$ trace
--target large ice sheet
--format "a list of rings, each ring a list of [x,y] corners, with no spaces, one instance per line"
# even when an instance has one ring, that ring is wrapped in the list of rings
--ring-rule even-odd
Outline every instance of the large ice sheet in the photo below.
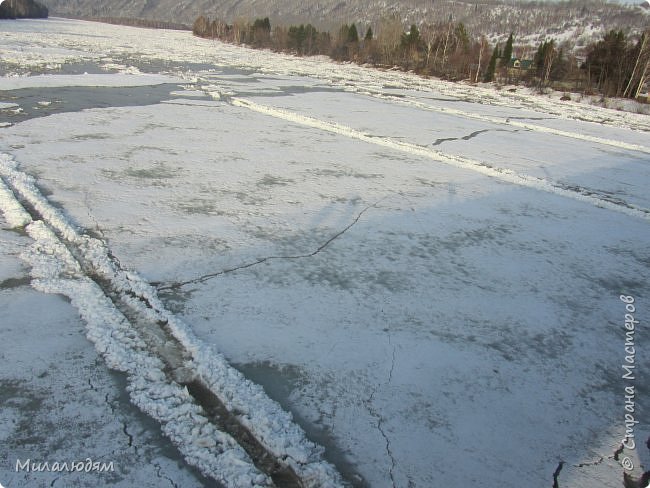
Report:
[[[446,154],[463,156],[497,168],[503,168],[566,186],[583,188],[604,198],[627,202],[648,209],[650,202],[644,183],[649,178],[650,134],[610,128],[610,137],[602,137],[603,131],[593,131],[594,123],[566,121],[551,117],[545,118],[547,125],[542,128],[557,128],[574,136],[565,136],[508,125],[494,122],[469,119],[450,113],[437,113],[418,107],[412,107],[350,94],[317,92],[280,97],[256,97],[252,99],[257,103],[348,126],[372,137],[398,140],[441,151]],[[600,135],[601,142],[579,139],[589,130]],[[637,145],[639,150],[635,150],[627,145]],[[571,124],[571,130],[562,129]]]
[[[622,434],[618,402],[623,310],[618,294],[647,295],[647,223],[559,196],[503,183],[469,171],[269,117],[224,102],[210,107],[167,104],[145,107],[96,110],[32,120],[6,130],[6,141],[24,170],[39,175],[40,182],[75,221],[102,234],[120,260],[160,286],[169,303],[204,340],[215,345],[244,370],[263,367],[270,386],[280,377],[291,383],[290,396],[281,399],[305,421],[307,428],[344,454],[345,459],[371,486],[414,485],[460,486],[480,480],[488,485],[519,486],[522,478],[541,485],[549,480],[560,459],[576,465],[613,453]],[[616,474],[611,462],[597,469],[565,469],[574,486],[583,486],[606,469]],[[432,468],[431,459],[446,459]]]

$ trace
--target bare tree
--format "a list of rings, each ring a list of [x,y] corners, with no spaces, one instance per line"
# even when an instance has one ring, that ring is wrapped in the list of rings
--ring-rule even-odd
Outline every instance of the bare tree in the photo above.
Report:
[[[443,67],[445,66],[448,46],[451,32],[453,20],[453,17],[451,13],[449,16],[448,23],[448,27],[443,50],[442,59],[442,63]]]
[[[484,51],[488,48],[488,45],[487,40],[485,36],[481,36],[479,49],[479,53],[477,67],[474,79],[474,82],[477,83],[479,78],[479,76],[481,69],[481,65]]]
[[[382,59],[389,63],[394,63],[396,54],[398,51],[401,41],[401,37],[404,32],[404,29],[401,21],[396,16],[382,19],[378,36],[378,41],[382,55]]]
[[[435,26],[427,23],[423,25],[420,29],[420,36],[425,47],[425,65],[427,70],[429,69],[434,46],[437,44],[438,36],[437,30]]]
[[[624,97],[630,97],[634,93],[634,98],[637,98],[644,84],[650,62],[650,51],[648,48],[648,39],[650,36],[650,30],[647,30],[642,36],[639,42],[639,50],[632,73],[623,94]]]

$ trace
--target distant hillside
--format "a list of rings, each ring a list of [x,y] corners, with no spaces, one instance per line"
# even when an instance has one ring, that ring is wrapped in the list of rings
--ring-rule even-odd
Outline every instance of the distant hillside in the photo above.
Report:
[[[48,9],[42,4],[32,0],[5,0],[0,7],[0,19],[27,18],[44,18],[48,17]]]
[[[336,31],[344,23],[354,23],[365,31],[366,26],[378,27],[381,19],[393,15],[399,18],[405,25],[426,23],[435,24],[451,20],[464,23],[469,32],[475,35],[485,34],[494,40],[497,36],[504,40],[512,29],[517,38],[528,38],[533,44],[546,35],[556,37],[563,32],[578,45],[612,28],[638,32],[647,27],[650,17],[639,5],[624,5],[597,0],[570,0],[559,2],[525,2],[518,0],[323,0],[315,1],[275,0],[42,0],[50,9],[51,15],[73,16],[91,18],[131,18],[164,21],[191,25],[200,14],[232,23],[240,19],[248,21],[258,17],[269,17],[272,25],[310,23],[322,30]]]

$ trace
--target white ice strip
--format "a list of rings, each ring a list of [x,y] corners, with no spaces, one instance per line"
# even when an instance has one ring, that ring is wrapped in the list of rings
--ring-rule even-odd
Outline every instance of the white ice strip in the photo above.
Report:
[[[205,98],[206,94],[202,91],[189,89],[186,89],[182,90],[175,90],[170,92],[170,96],[175,96],[186,97]]]
[[[0,206],[10,227],[14,228],[23,227],[32,221],[30,216],[15,198],[14,194],[11,191],[0,178]]]
[[[109,367],[127,373],[130,398],[134,404],[161,424],[163,432],[171,439],[189,463],[197,467],[201,472],[228,487],[268,487],[273,485],[268,477],[259,472],[245,452],[232,437],[216,429],[203,414],[186,389],[168,381],[163,371],[164,365],[160,360],[147,352],[146,346],[125,318],[105,295],[97,284],[84,275],[78,262],[52,231],[42,221],[35,221],[26,228],[34,242],[20,257],[31,266],[32,284],[40,292],[66,295],[78,310],[87,327],[87,336],[106,361]]]
[[[222,355],[198,339],[187,325],[166,310],[153,287],[135,273],[121,270],[111,258],[103,241],[79,234],[58,209],[52,207],[35,186],[34,179],[18,170],[15,162],[8,155],[0,155],[0,174],[8,180],[25,200],[29,202],[55,231],[83,253],[83,257],[102,278],[109,281],[117,292],[132,293],[146,301],[152,308],[146,307],[140,299],[128,302],[134,307],[138,307],[140,313],[154,320],[166,321],[170,332],[192,357],[187,366],[198,373],[207,386],[219,397],[229,411],[238,413],[239,420],[261,444],[281,460],[291,466],[307,487],[333,488],[343,485],[340,476],[334,467],[323,459],[323,448],[308,440],[304,432],[293,420],[291,414],[283,410],[279,404],[268,397],[260,386],[249,381],[239,372],[230,366]]]
[[[34,178],[17,170],[15,161],[8,155],[4,154],[0,154],[0,174],[10,186],[14,192],[18,192],[22,198],[29,202],[44,218],[66,238],[74,242],[80,238],[76,230],[58,210],[51,206],[47,200],[36,187]]]
[[[208,107],[217,107],[221,105],[221,102],[213,100],[205,100],[187,98],[179,99],[164,100],[160,103],[166,104],[187,106]]]
[[[474,113],[448,107],[438,107],[406,97],[398,97],[375,92],[368,92],[369,95],[396,103],[430,111],[498,124],[521,128],[528,130],[566,137],[604,145],[608,145],[622,149],[641,152],[650,154],[650,147],[584,134],[577,133],[530,123],[514,120],[507,117],[498,117]]]
[[[153,320],[163,320],[174,337],[193,357],[185,366],[197,373],[211,390],[216,393],[229,411],[236,412],[239,420],[266,449],[293,468],[306,487],[334,488],[342,485],[340,476],[334,467],[322,459],[324,449],[308,440],[304,432],[293,420],[291,414],[283,410],[279,404],[269,398],[260,386],[249,381],[238,371],[230,366],[222,355],[198,339],[187,325],[166,310],[153,288],[135,273],[117,269],[107,255],[104,245],[93,239],[98,245],[88,246],[87,251],[95,266],[122,292],[129,291],[146,300],[151,308],[142,307],[142,302],[135,300],[130,302],[132,306],[141,308],[141,312]]]
[[[118,270],[115,275],[115,279],[124,289],[133,291],[146,300],[153,308],[145,310],[150,318],[156,320],[165,319],[173,335],[192,356],[193,360],[186,365],[191,370],[197,373],[211,390],[218,393],[220,398],[230,411],[237,412],[237,418],[271,453],[291,466],[306,487],[334,488],[341,485],[340,477],[332,465],[322,460],[323,448],[306,439],[304,432],[293,420],[291,414],[283,410],[280,405],[270,399],[260,386],[248,380],[238,371],[230,366],[223,356],[199,340],[185,324],[164,308],[154,289],[133,272],[125,272]]]
[[[514,184],[564,196],[596,206],[650,221],[650,210],[627,203],[616,203],[591,195],[586,189],[583,194],[578,190],[564,188],[558,183],[541,178],[515,172],[505,168],[495,167],[483,162],[435,150],[414,144],[395,140],[385,137],[369,135],[350,127],[302,115],[289,111],[259,104],[246,99],[238,98],[232,98],[231,103],[236,106],[305,126],[323,130],[366,142],[415,155],[424,157],[460,168],[467,169]]]
[[[23,260],[28,261],[31,266],[30,274],[35,280],[54,281],[64,278],[83,278],[83,272],[77,260],[72,256],[68,250],[43,222],[39,221],[35,221],[30,223],[26,228],[28,235],[34,240],[34,244],[25,252],[22,255]]]
[[[303,431],[293,420],[291,414],[283,410],[277,403],[270,401],[261,387],[247,380],[236,370],[229,366],[223,357],[214,353],[209,347],[203,346],[193,352],[194,359],[191,366],[207,383],[211,390],[220,392],[225,403],[238,412],[238,420],[271,452],[290,466],[298,476],[306,488],[334,488],[342,486],[340,476],[332,465],[322,460],[323,448],[307,440]],[[174,321],[173,327],[177,328],[182,324]]]

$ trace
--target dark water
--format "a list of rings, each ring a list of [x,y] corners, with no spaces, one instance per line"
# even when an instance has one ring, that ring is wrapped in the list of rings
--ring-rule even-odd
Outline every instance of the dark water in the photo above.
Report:
[[[15,108],[0,110],[0,123],[16,124],[27,120],[57,113],[76,112],[86,109],[97,108],[152,105],[176,97],[170,96],[170,92],[181,89],[178,84],[163,84],[150,86],[130,87],[80,87],[28,88],[16,90],[0,90],[0,102],[16,103],[21,110],[16,113]],[[237,75],[245,79],[255,71],[202,63],[185,62],[181,63],[155,59],[143,59],[135,57],[125,57],[120,59],[112,58],[111,63],[134,67],[147,74],[165,74],[174,75],[180,72],[207,72],[216,77],[220,75],[230,76]],[[4,62],[0,58],[0,77],[10,73],[34,76],[43,74],[56,75],[108,74],[117,73],[116,69],[102,67],[100,62],[72,62],[59,65],[55,67],[23,68]],[[39,102],[52,102],[48,105],[39,105]]]
[[[175,90],[179,90],[179,84],[163,84],[161,85],[136,87],[69,87],[47,88],[28,88],[16,90],[0,91],[0,102],[8,102],[18,104],[22,111],[14,114],[13,109],[0,110],[0,122],[18,123],[27,120],[57,113],[70,112],[77,112],[85,109],[98,108],[153,105],[172,98],[169,93]],[[39,102],[52,102],[46,106],[39,105]]]
[[[103,69],[96,63],[84,61],[85,62],[72,62],[59,65],[49,68],[45,66],[37,68],[33,67],[24,67],[6,62],[0,59],[0,76],[5,76],[11,74],[18,74],[22,76],[46,74],[82,74],[86,73],[90,74],[111,73],[115,73],[117,70]]]
[[[270,77],[260,78],[257,70],[188,61],[179,62],[156,59],[145,59],[132,55],[119,58],[113,58],[96,61],[77,61],[49,67],[21,67],[0,60],[0,76],[11,74],[29,75],[54,74],[65,75],[104,74],[117,73],[116,69],[102,67],[102,63],[109,62],[124,66],[135,67],[143,73],[176,75],[182,72],[196,73],[202,79],[199,83],[218,83],[222,78],[229,88],[237,91],[237,96],[251,97],[260,96],[286,96],[310,92],[341,91],[341,88],[324,85],[306,85],[288,84],[277,91],[270,91],[262,82]],[[97,108],[152,105],[173,98],[169,93],[181,88],[176,84],[163,84],[159,85],[134,87],[79,87],[33,88],[0,91],[0,102],[8,102],[17,104],[21,110],[16,112],[15,108],[0,110],[0,123],[16,124],[27,120],[57,113],[76,112],[86,109]],[[261,91],[256,91],[250,84],[260,83]],[[237,83],[242,83],[241,92],[237,90]],[[52,102],[47,105],[40,105],[39,102]]]
[[[294,389],[304,382],[308,381],[305,375],[299,368],[290,366],[279,367],[268,362],[243,363],[233,364],[245,377],[262,386],[269,397],[279,403],[284,410],[291,412],[296,422],[306,433],[309,439],[325,448],[325,459],[334,465],[343,477],[346,485],[355,488],[368,488],[368,485],[357,472],[354,465],[349,462],[329,432],[321,427],[313,424],[302,417],[296,410],[292,404],[290,397]]]

